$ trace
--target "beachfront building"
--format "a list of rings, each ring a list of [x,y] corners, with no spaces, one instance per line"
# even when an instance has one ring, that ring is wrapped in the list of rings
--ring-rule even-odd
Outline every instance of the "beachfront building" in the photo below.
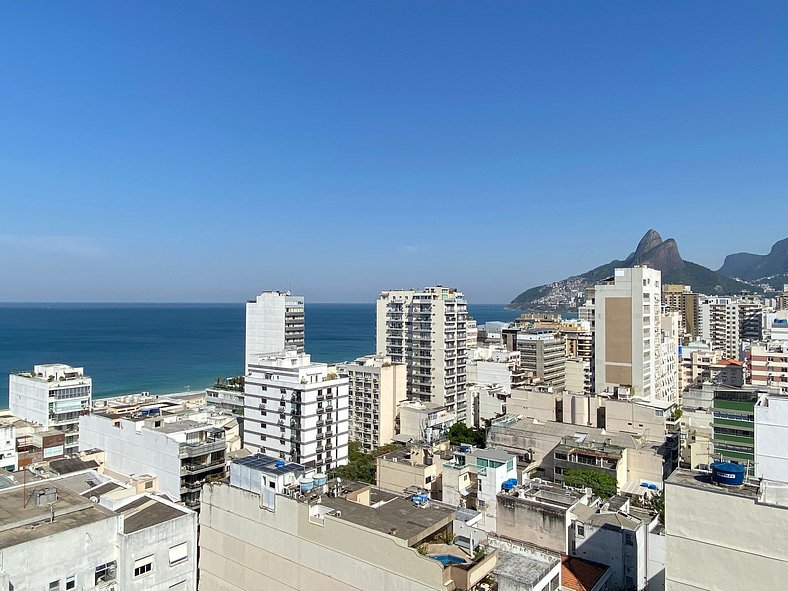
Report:
[[[101,483],[98,474],[88,473],[88,479],[71,476],[36,481],[1,489],[0,498],[0,590],[60,590],[197,591],[197,519],[195,513],[160,497],[123,491],[125,495],[106,500],[103,491],[121,489],[117,484]]]
[[[124,476],[150,474],[158,479],[158,489],[191,508],[199,507],[201,486],[204,482],[223,477],[225,473],[229,440],[237,440],[238,422],[233,415],[206,409],[192,409],[172,401],[152,399],[139,404],[131,396],[127,403],[102,401],[103,405],[91,414],[80,418],[81,437],[80,451],[104,450],[105,468]]]
[[[262,589],[345,591],[387,590],[410,591],[463,591],[474,589],[498,564],[498,551],[484,543],[485,534],[467,523],[476,515],[471,510],[463,521],[457,510],[436,504],[421,496],[408,498],[350,481],[326,481],[304,466],[257,454],[236,461],[231,465],[229,482],[206,485],[200,520],[200,591],[255,591]]]
[[[42,364],[34,366],[32,371],[9,375],[9,404],[11,412],[20,419],[40,425],[47,429],[54,429],[65,433],[65,439],[63,453],[76,453],[79,448],[79,421],[81,416],[90,411],[92,396],[92,379],[84,374],[84,369],[63,364]]]
[[[294,296],[290,292],[264,291],[253,300],[248,301],[246,305],[245,360],[247,374],[250,361],[260,354],[269,354],[291,349],[300,352],[304,352],[304,297]]]
[[[406,400],[406,369],[404,364],[393,364],[390,358],[383,355],[371,355],[356,359],[355,362],[337,365],[337,374],[348,379],[349,401],[349,439],[360,442],[365,453],[391,442],[394,438],[399,404]]]
[[[247,449],[321,470],[327,470],[347,463],[349,435],[349,409],[348,378],[340,376],[326,364],[312,362],[310,355],[290,350],[277,354],[260,356],[251,364],[245,380],[244,443]]]
[[[466,368],[467,364],[467,302],[462,293],[455,289],[436,286],[417,291],[411,290],[382,291],[377,301],[377,353],[389,356],[394,363],[406,364],[408,398],[445,406],[450,414],[456,415],[458,421],[465,421],[468,413],[466,392],[467,388]]]

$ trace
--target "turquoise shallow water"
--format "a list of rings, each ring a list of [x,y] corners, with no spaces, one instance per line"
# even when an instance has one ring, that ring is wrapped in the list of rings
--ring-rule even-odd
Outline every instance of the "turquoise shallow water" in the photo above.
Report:
[[[61,362],[83,367],[93,378],[95,396],[103,396],[140,391],[163,393],[205,388],[217,378],[242,373],[245,322],[243,304],[0,304],[0,407],[7,406],[9,372],[30,368],[37,363]],[[306,304],[306,349],[316,361],[333,362],[349,360],[375,351],[375,304]],[[500,305],[470,305],[470,312],[479,323],[496,320],[511,321],[519,314]]]

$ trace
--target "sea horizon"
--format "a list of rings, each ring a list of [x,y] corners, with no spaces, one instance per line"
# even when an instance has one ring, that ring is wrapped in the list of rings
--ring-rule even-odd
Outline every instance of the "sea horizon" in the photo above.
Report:
[[[116,302],[0,302],[0,408],[8,407],[8,374],[28,370],[35,364],[62,363],[84,368],[86,374],[93,378],[94,398],[101,398],[145,391],[161,395],[190,390],[199,391],[214,384],[217,377],[225,378],[242,374],[245,340],[245,302],[212,303]],[[375,352],[375,303],[326,303],[306,303],[305,348],[315,362],[334,363],[351,360]],[[507,309],[501,304],[469,304],[469,312],[480,324],[496,320],[510,322],[521,312]]]

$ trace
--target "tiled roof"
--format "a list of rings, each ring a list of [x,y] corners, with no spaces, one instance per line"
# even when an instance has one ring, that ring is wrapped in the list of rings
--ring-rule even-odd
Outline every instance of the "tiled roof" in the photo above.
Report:
[[[562,585],[575,591],[591,591],[608,570],[607,566],[585,560],[575,557],[562,556],[561,576]]]

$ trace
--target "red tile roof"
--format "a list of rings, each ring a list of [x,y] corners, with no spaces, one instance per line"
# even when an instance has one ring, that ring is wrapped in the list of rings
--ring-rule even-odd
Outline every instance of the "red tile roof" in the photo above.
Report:
[[[729,365],[744,366],[743,362],[737,360],[731,359],[724,359],[720,361],[719,361],[718,365]]]
[[[562,556],[561,579],[561,584],[566,587],[575,591],[590,591],[604,575],[608,569],[607,566],[575,557]]]

